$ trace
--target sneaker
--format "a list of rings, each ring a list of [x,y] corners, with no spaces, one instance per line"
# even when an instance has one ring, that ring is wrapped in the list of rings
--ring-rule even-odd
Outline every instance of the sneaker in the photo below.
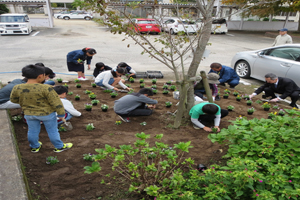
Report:
[[[80,77],[80,78],[77,79],[83,81],[89,80],[88,79],[84,77]]]
[[[194,129],[200,129],[198,126],[194,125],[193,124]]]
[[[217,85],[225,86],[225,83],[220,83]]]
[[[129,118],[127,117],[123,117],[120,115],[118,115],[120,119],[124,122],[130,122]]]
[[[293,103],[289,104],[289,105],[294,108],[298,108],[298,106],[294,103]]]
[[[31,148],[31,152],[34,153],[40,152],[38,151],[40,150],[42,146],[42,142],[38,141],[40,145],[38,148]]]
[[[236,87],[234,86],[230,86],[230,88],[234,89]]]
[[[56,148],[55,147],[54,152],[58,153],[69,149],[74,145],[71,143],[64,143],[62,148],[58,149]]]
[[[221,100],[221,98],[218,94],[215,98],[216,102],[217,101]]]

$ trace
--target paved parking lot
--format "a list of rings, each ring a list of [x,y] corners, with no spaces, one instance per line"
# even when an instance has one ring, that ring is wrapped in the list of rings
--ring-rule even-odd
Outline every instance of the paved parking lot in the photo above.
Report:
[[[146,55],[141,55],[142,49],[131,40],[121,41],[126,36],[123,34],[111,34],[108,28],[99,25],[92,21],[78,20],[68,20],[54,19],[55,27],[51,29],[45,28],[34,28],[34,31],[28,36],[0,36],[0,40],[1,46],[0,51],[1,57],[0,74],[0,78],[4,83],[15,78],[21,78],[21,73],[14,73],[20,71],[25,65],[40,62],[53,69],[56,73],[71,74],[77,74],[73,72],[68,72],[66,64],[66,56],[69,51],[80,49],[84,47],[91,47],[96,49],[98,53],[94,57],[92,61],[92,69],[96,62],[103,62],[112,67],[123,61],[128,63],[137,71],[157,70],[162,71],[165,76],[172,76],[172,71],[158,61],[150,58]],[[264,33],[230,32],[226,35],[211,35],[210,41],[211,45],[206,47],[210,52],[209,57],[202,61],[200,65],[199,70],[209,71],[209,65],[213,62],[218,62],[230,66],[231,59],[236,52],[243,51],[254,50],[271,46],[274,39],[264,36]],[[92,70],[86,72],[87,75],[92,75]],[[189,66],[190,59],[184,63]],[[129,43],[131,48],[126,48]]]

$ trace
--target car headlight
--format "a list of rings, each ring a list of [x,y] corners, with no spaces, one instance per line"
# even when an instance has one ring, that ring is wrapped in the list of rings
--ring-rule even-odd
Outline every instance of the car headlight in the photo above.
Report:
[[[26,28],[28,26],[25,24],[20,24],[20,28]]]

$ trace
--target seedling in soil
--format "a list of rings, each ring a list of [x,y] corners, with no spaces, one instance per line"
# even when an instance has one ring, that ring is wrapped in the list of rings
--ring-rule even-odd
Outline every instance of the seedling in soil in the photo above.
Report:
[[[122,124],[122,121],[116,121],[115,124],[118,125]]]
[[[86,154],[83,154],[83,159],[87,161],[93,161],[94,159],[94,155],[90,153]]]
[[[96,128],[94,127],[93,123],[88,123],[90,124],[86,125],[86,130],[90,131]]]
[[[22,118],[23,117],[19,115],[17,116],[13,116],[12,119],[13,121],[17,121],[17,122],[21,120]]]
[[[46,164],[54,165],[55,164],[59,162],[59,161],[55,155],[55,157],[51,156],[50,156],[46,158]]]

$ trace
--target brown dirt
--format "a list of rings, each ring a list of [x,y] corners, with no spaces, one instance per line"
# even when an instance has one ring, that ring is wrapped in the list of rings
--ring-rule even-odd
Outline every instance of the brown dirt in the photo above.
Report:
[[[92,88],[89,81],[82,83],[82,88],[79,89],[75,87],[75,83],[69,83],[69,90],[75,94],[66,96],[83,115],[78,118],[74,117],[70,120],[74,127],[73,131],[61,132],[61,138],[63,142],[71,142],[74,144],[73,148],[61,153],[54,153],[52,145],[43,126],[40,135],[40,139],[43,143],[43,146],[39,153],[31,153],[27,139],[27,126],[23,121],[13,123],[15,130],[20,151],[32,194],[34,199],[65,200],[100,199],[126,199],[141,199],[141,196],[127,194],[128,182],[121,177],[116,173],[109,170],[111,167],[108,163],[102,162],[103,173],[99,174],[84,174],[84,167],[92,163],[84,160],[83,159],[83,154],[90,153],[94,154],[96,148],[104,148],[105,143],[116,147],[123,144],[132,144],[135,140],[135,134],[142,132],[149,134],[153,137],[157,134],[164,133],[163,142],[172,145],[176,143],[183,142],[192,141],[192,148],[187,156],[193,158],[196,164],[202,163],[207,166],[214,163],[222,163],[222,156],[227,152],[227,147],[212,143],[207,137],[209,133],[202,130],[195,130],[189,121],[184,123],[179,129],[172,129],[174,117],[166,112],[169,111],[173,112],[177,109],[175,105],[178,101],[172,98],[172,94],[165,95],[161,94],[163,83],[157,83],[160,93],[152,97],[159,102],[157,108],[152,116],[144,117],[132,117],[130,123],[123,123],[120,125],[115,125],[115,121],[120,120],[113,110],[114,99],[98,87]],[[261,105],[254,103],[253,106],[257,111],[252,115],[247,115],[247,106],[245,100],[237,102],[232,94],[226,99],[215,102],[225,109],[229,105],[235,106],[235,110],[229,113],[227,117],[222,119],[220,128],[227,128],[230,124],[230,120],[234,120],[240,115],[245,116],[249,119],[255,118],[266,118],[268,112],[264,111]],[[88,103],[91,101],[84,92],[86,89],[94,92],[101,103],[93,107],[92,112],[84,111],[84,103]],[[47,156],[57,156],[59,163],[52,166],[45,163]],[[93,123],[96,128],[92,131],[87,131],[84,126],[89,123]],[[102,103],[110,106],[108,112],[102,112],[100,107]],[[164,105],[165,101],[171,101],[173,104],[171,108],[166,108]],[[20,109],[11,110],[12,116],[20,114]],[[81,101],[75,101],[73,97],[77,94],[81,95]],[[139,90],[139,83],[135,83],[131,86],[137,91]],[[126,95],[126,93],[120,93],[116,99]],[[150,80],[146,80],[146,86],[151,86]],[[220,86],[221,95],[226,87]],[[146,126],[139,125],[143,121],[147,122]],[[100,184],[102,179],[105,180],[105,184]],[[108,173],[112,175],[109,177],[104,175]],[[270,112],[275,111],[271,107]]]

